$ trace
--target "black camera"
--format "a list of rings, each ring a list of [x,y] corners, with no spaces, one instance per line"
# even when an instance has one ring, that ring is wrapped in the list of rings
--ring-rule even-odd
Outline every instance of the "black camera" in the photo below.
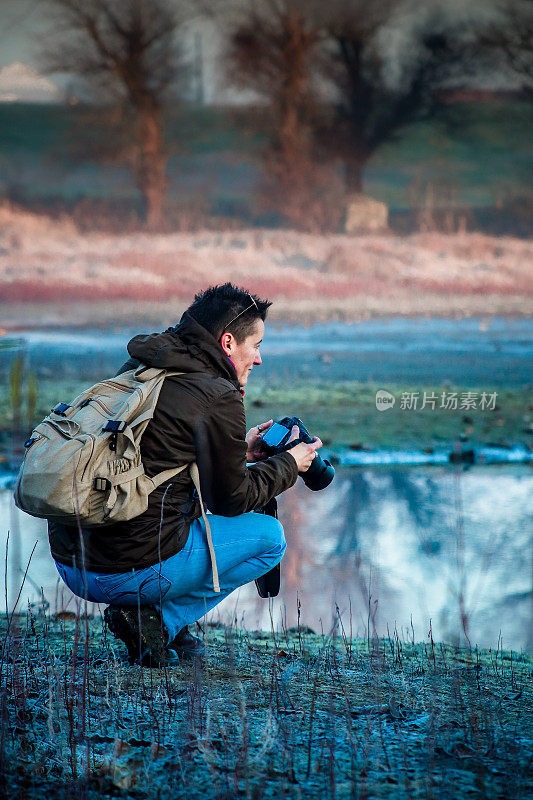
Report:
[[[292,418],[286,417],[274,423],[270,427],[262,436],[262,444],[268,455],[284,452],[302,442],[310,444],[313,439],[299,418]],[[300,474],[307,487],[314,491],[326,488],[334,478],[335,471],[330,462],[321,458],[318,451],[308,470]],[[292,429],[296,425],[299,430],[299,437],[289,442]]]

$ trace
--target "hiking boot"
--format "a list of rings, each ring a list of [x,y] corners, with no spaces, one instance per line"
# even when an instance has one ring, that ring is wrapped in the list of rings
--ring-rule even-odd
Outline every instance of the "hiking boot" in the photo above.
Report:
[[[185,659],[190,659],[199,656],[205,655],[205,646],[201,639],[191,634],[187,626],[179,631],[172,641],[168,642],[168,649],[173,651],[177,654],[178,658]]]
[[[176,657],[167,651],[166,647],[168,636],[162,624],[160,616],[154,606],[145,606],[140,608],[140,613],[138,607],[108,606],[104,612],[104,620],[116,638],[120,639],[126,644],[130,663],[150,667],[158,667],[175,663]]]

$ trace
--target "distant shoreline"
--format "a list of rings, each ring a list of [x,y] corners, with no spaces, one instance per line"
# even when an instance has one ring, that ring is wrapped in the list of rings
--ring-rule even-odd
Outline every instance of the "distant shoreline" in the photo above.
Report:
[[[485,321],[497,317],[520,319],[533,317],[533,297],[488,295],[466,297],[462,295],[448,296],[424,296],[425,310],[420,309],[420,297],[389,298],[373,297],[348,298],[344,301],[320,303],[307,300],[276,300],[269,313],[269,323],[276,325],[291,324],[313,325],[328,322],[341,322],[352,324],[373,319],[407,318],[412,319],[434,318],[451,319],[478,318]],[[0,300],[0,343],[2,334],[14,334],[20,331],[37,330],[77,330],[91,328],[113,328],[143,325],[163,328],[177,323],[187,304],[181,301],[151,302],[140,305],[138,301],[119,300],[109,303],[98,301],[55,301],[44,303],[7,303]]]

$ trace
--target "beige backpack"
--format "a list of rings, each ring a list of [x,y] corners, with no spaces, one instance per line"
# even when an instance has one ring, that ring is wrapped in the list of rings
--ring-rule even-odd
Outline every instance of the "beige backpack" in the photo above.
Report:
[[[148,508],[148,495],[159,486],[188,468],[199,497],[212,562],[214,590],[220,591],[211,531],[202,500],[198,470],[195,462],[166,470],[151,478],[145,474],[140,451],[140,440],[153,414],[165,377],[183,373],[142,367],[96,384],[78,396],[71,404],[59,403],[34,430],[25,445],[26,451],[15,488],[14,496],[17,507],[33,516],[75,525],[96,526],[129,520],[143,513]]]

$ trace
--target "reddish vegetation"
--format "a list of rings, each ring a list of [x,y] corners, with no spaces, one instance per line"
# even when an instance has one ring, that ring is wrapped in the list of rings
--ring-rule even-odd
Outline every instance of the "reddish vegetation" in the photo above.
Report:
[[[532,242],[474,234],[427,233],[403,237],[383,234],[353,237],[345,235],[319,236],[283,231],[254,230],[153,235],[143,234],[79,234],[69,220],[54,221],[35,215],[0,207],[0,301],[15,303],[45,303],[67,301],[119,301],[148,302],[188,301],[197,289],[228,280],[250,287],[259,294],[279,301],[344,303],[363,298],[388,299],[412,297],[420,309],[425,295],[447,298],[480,298],[480,313],[491,311],[482,307],[482,296],[514,298],[511,313],[516,312],[519,299],[523,298],[522,314],[532,309],[533,277],[530,267],[533,254]],[[498,313],[506,312],[499,303]]]

